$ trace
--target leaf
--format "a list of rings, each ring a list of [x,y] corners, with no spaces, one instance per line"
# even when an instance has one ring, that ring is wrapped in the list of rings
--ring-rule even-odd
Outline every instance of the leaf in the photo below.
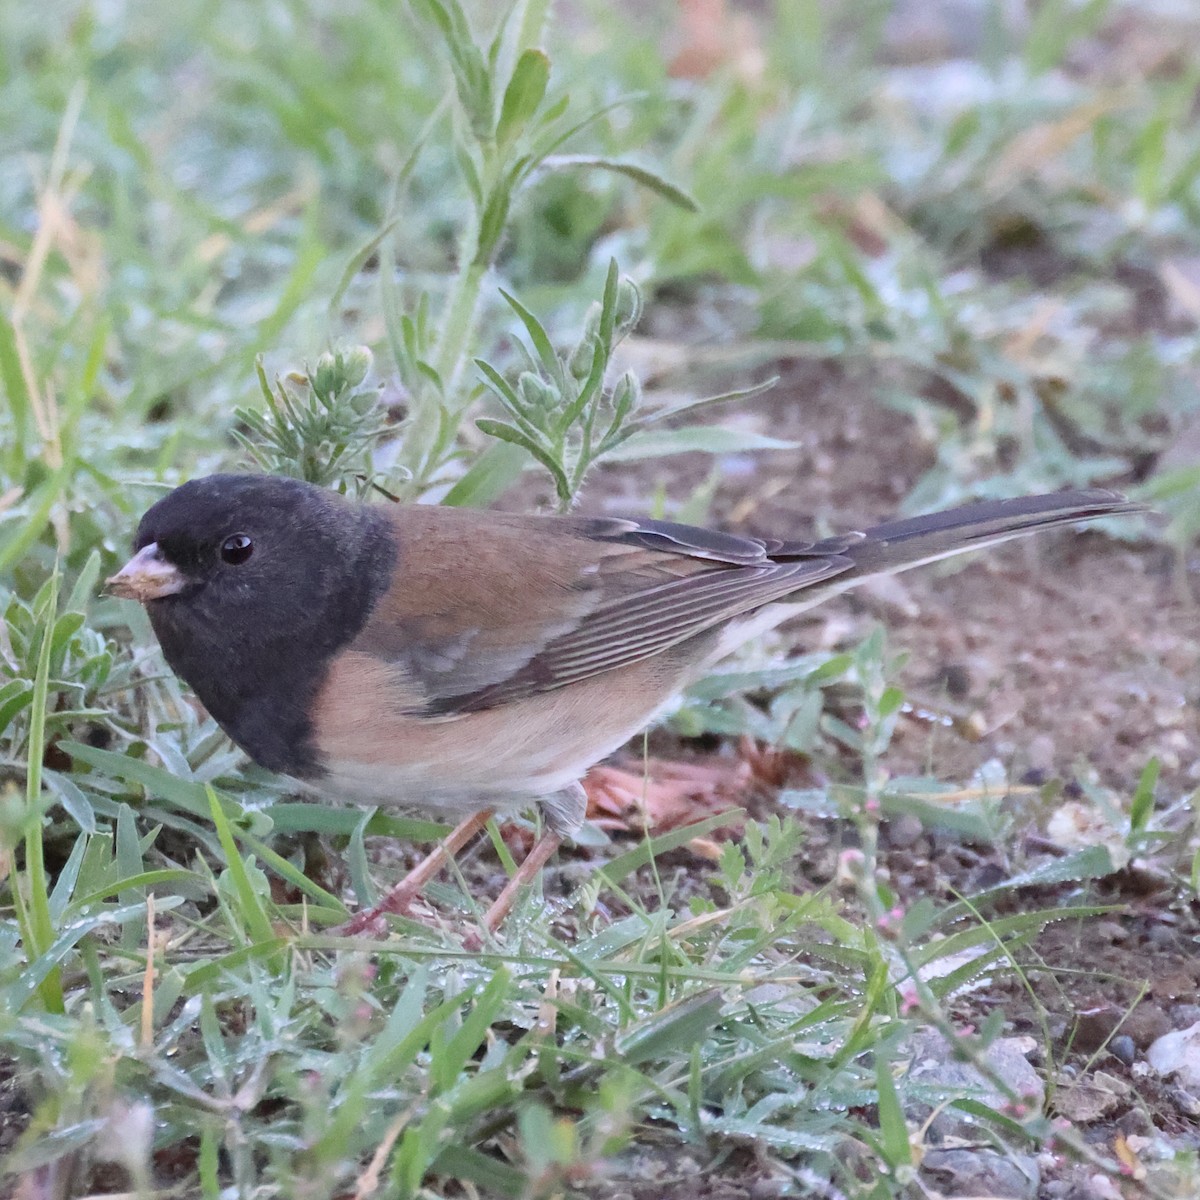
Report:
[[[774,376],[759,384],[710,397],[704,397],[649,412],[639,418],[635,428],[639,430],[644,426],[671,418],[686,412],[692,412],[700,408],[704,408],[737,400],[744,400],[764,393],[774,388],[779,381],[779,376]]]
[[[498,1018],[506,1003],[511,977],[507,969],[500,966],[475,1000],[470,1011],[455,1032],[443,1044],[441,1053],[435,1056],[430,1064],[431,1078],[435,1091],[448,1090],[462,1072],[469,1058],[477,1051],[490,1027]]]
[[[931,789],[923,792],[906,789],[902,780],[890,781],[881,798],[882,811],[887,817],[907,816],[916,817],[926,829],[951,831],[964,838],[986,844],[994,843],[996,836],[994,824],[980,803],[960,806],[946,802],[938,803],[938,790]]]
[[[189,995],[204,992],[207,987],[226,973],[247,962],[276,958],[290,945],[289,939],[282,937],[273,937],[270,941],[241,946],[236,950],[182,967],[186,975],[185,993]],[[160,901],[157,906],[161,912],[164,904]]]
[[[360,811],[353,807],[333,807],[329,805],[305,802],[285,802],[272,805],[267,811],[277,832],[310,832],[327,835],[351,835],[360,820]],[[450,831],[450,827],[433,821],[395,816],[377,811],[369,820],[366,832],[372,836],[387,836],[423,842],[438,841]]]
[[[29,396],[20,363],[16,340],[12,326],[4,315],[0,312],[0,378],[12,417],[13,427],[11,432],[14,461],[21,462],[31,409]]]
[[[41,954],[25,966],[12,984],[2,994],[4,1012],[14,1014],[21,1010],[35,991],[55,973],[78,942],[93,930],[105,925],[123,925],[129,921],[144,918],[146,910],[145,902],[140,900],[136,903],[107,909],[73,918],[54,942]],[[160,899],[157,906],[159,913],[176,908],[184,902],[183,897],[176,896]]]
[[[475,363],[480,372],[484,375],[486,383],[497,395],[510,410],[516,414],[524,414],[525,407],[516,391],[512,386],[497,369],[484,359],[476,359]]]
[[[5,1174],[14,1188],[10,1195],[19,1196],[45,1197],[52,1194],[37,1183],[28,1184],[21,1177],[30,1180],[54,1177],[55,1171],[48,1171],[43,1175],[35,1174],[38,1168],[54,1164],[59,1171],[90,1143],[99,1143],[110,1128],[108,1116],[71,1122],[64,1127],[41,1131],[35,1139],[16,1146],[6,1155],[3,1165]]]
[[[697,201],[686,192],[649,168],[629,161],[596,156],[580,155],[559,155],[545,158],[542,165],[550,169],[561,169],[579,167],[600,169],[623,175],[658,194],[677,206],[689,212],[700,212],[700,207]]]
[[[543,326],[534,314],[524,307],[515,296],[500,288],[500,294],[518,316],[525,328],[543,365],[549,373],[561,375],[561,363]]]
[[[982,975],[993,969],[998,960],[1012,957],[1007,943],[981,946],[963,952],[958,957],[958,965],[954,965],[956,959],[949,956],[932,960],[931,968],[919,972],[936,996],[940,998],[952,996],[960,990],[969,986]]]
[[[1016,888],[1036,886],[1041,887],[1067,883],[1075,883],[1108,877],[1116,871],[1109,850],[1104,845],[1094,845],[1082,850],[1042,864],[1031,870],[1013,877],[995,889],[990,889],[983,895],[990,895]]]
[[[33,699],[33,686],[28,680],[14,679],[0,687],[0,733],[25,708],[31,704]]]
[[[330,299],[328,306],[331,313],[336,313],[341,302],[354,278],[377,252],[384,239],[395,229],[401,219],[397,214],[385,220],[381,227],[352,254],[346,264]]]
[[[953,915],[969,915],[975,920],[967,927],[912,948],[912,961],[931,984],[941,986],[942,981],[923,968],[939,961],[946,961],[980,946],[987,947],[1017,939],[1030,937],[1054,922],[1077,920],[1113,910],[1104,906],[1078,905],[1018,912],[1014,915],[983,921],[979,915],[979,904],[987,897],[1008,890],[1004,888],[994,888],[965,902],[959,902],[943,912],[940,917],[943,927]]]
[[[75,897],[72,902],[72,911],[81,912],[119,892],[152,888],[160,884],[195,885],[196,891],[207,887],[207,879],[198,873],[180,868],[161,868],[161,869],[142,871],[130,876],[117,878],[106,885],[84,895]],[[178,899],[181,903],[185,897],[181,895]]]
[[[475,1183],[483,1190],[480,1194],[519,1198],[529,1194],[528,1184],[525,1173],[517,1170],[493,1154],[486,1154],[476,1148],[457,1142],[450,1142],[441,1150],[433,1164],[439,1174],[452,1178],[465,1180]]]
[[[309,896],[319,904],[329,909],[335,914],[332,920],[344,920],[350,911],[338,898],[322,888],[299,869],[260,840],[243,832],[240,839],[262,862],[299,891]]]
[[[489,445],[474,461],[471,467],[453,486],[442,501],[445,505],[468,507],[484,507],[496,500],[517,481],[527,460],[523,449],[507,442],[497,441]]]
[[[197,782],[181,779],[164,769],[128,755],[101,749],[68,740],[58,743],[58,747],[76,760],[95,768],[108,777],[129,784],[139,785],[155,795],[195,815],[208,817],[209,805],[204,785]]]
[[[226,858],[226,863],[238,900],[241,917],[245,921],[252,940],[256,943],[265,943],[271,941],[275,935],[261,898],[251,882],[247,868],[234,838],[230,824],[215,790],[210,785],[206,790],[213,822]],[[277,969],[282,963],[282,959],[276,958]]]
[[[56,796],[63,808],[84,833],[91,834],[96,832],[95,812],[86,795],[68,775],[48,769],[44,770],[44,783]]]
[[[1146,764],[1141,774],[1131,803],[1130,814],[1130,833],[1137,834],[1144,832],[1154,807],[1154,794],[1160,771],[1160,761],[1156,758],[1151,758]]]
[[[487,65],[472,37],[470,26],[460,0],[414,0],[414,6],[422,10],[438,26],[449,52],[459,101],[471,125],[473,133],[482,141],[491,134],[491,88]]]
[[[577,423],[602,386],[604,375],[608,360],[607,344],[602,337],[596,337],[593,341],[593,352],[591,365],[587,376],[580,385],[578,395],[560,411],[555,426],[560,435],[564,434]]]
[[[911,1164],[912,1153],[906,1121],[892,1073],[891,1056],[879,1052],[876,1056],[876,1077],[878,1101],[877,1109],[882,1141],[883,1157],[890,1168]]]
[[[608,452],[606,458],[610,461],[634,461],[681,453],[700,452],[712,454],[731,454],[770,450],[794,449],[798,443],[762,434],[719,426],[697,425],[666,430],[660,429],[634,432],[630,437]]]
[[[66,612],[86,613],[95,594],[101,567],[101,558],[98,550],[93,550],[79,574],[65,607]]]
[[[578,134],[610,113],[622,108],[632,106],[647,97],[647,92],[628,93],[594,109],[576,123],[564,129],[549,129],[550,120],[562,115],[570,98],[565,96],[546,113],[547,131],[535,142],[532,157],[539,163],[549,159],[557,148],[565,144]]]
[[[448,42],[454,36],[454,27],[449,13],[445,7],[436,0],[410,0],[414,8],[424,10],[424,15],[436,24]]]
[[[617,1037],[615,1049],[621,1061],[630,1066],[667,1058],[672,1054],[698,1044],[720,1019],[724,1001],[720,989],[711,988],[685,998],[652,1015]]]
[[[840,1141],[833,1135],[822,1136],[798,1129],[765,1123],[743,1117],[715,1116],[705,1120],[705,1132],[720,1134],[735,1142],[744,1142],[763,1145],[780,1151],[788,1157],[798,1157],[810,1154],[824,1153],[828,1154],[837,1150]]]
[[[611,885],[615,885],[634,870],[669,850],[674,849],[697,837],[701,837],[715,829],[741,819],[743,814],[741,809],[731,809],[698,822],[673,830],[668,833],[646,840],[636,847],[607,863],[598,873]]]
[[[496,141],[502,145],[511,142],[520,134],[543,100],[548,84],[550,72],[550,60],[544,52],[538,49],[526,49],[519,58],[502,100],[501,112],[496,131]]]
[[[511,177],[506,177],[497,183],[487,199],[486,205],[480,218],[476,249],[472,263],[478,267],[490,266],[507,223],[510,205],[515,184]]]
[[[840,807],[836,799],[827,790],[818,788],[802,789],[789,788],[780,792],[777,798],[779,804],[787,808],[823,817],[832,818],[840,815]]]
[[[66,611],[54,623],[51,640],[51,673],[55,676],[61,673],[63,662],[69,641],[85,624],[85,615],[78,611],[74,612]]]
[[[41,536],[49,521],[50,513],[62,490],[62,486],[67,480],[70,464],[64,464],[45,479],[28,497],[28,507],[24,519],[13,526],[8,534],[0,543],[0,572],[6,572],[25,555]]]
[[[89,839],[85,836],[76,837],[76,840],[66,863],[59,871],[49,901],[51,915],[56,925],[60,922],[67,905],[74,891],[87,854]]]
[[[607,366],[607,358],[611,354],[616,318],[616,307],[620,278],[618,264],[616,258],[610,258],[601,303],[601,315],[598,330],[599,340],[604,349],[604,361],[603,366]]]
[[[25,855],[24,885],[28,896],[28,909],[18,898],[16,906],[18,925],[30,959],[46,950],[54,937],[55,929],[49,905],[50,894],[44,859],[42,820],[42,775],[45,746],[45,728],[52,640],[58,601],[60,576],[57,567],[45,586],[46,608],[34,682],[30,726],[28,734],[28,763],[26,772],[25,819],[24,841]],[[56,967],[47,973],[40,985],[41,1000],[49,1012],[63,1013],[64,1009],[60,976]]]
[[[477,427],[486,434],[522,448],[546,468],[554,478],[557,492],[560,498],[569,499],[571,494],[570,486],[562,466],[551,457],[548,452],[534,442],[520,430],[507,423],[487,418],[479,418],[476,422]]]
[[[360,909],[369,909],[375,907],[377,894],[370,873],[365,844],[366,828],[373,813],[370,809],[363,812],[351,836],[348,849],[347,860],[352,884]]]

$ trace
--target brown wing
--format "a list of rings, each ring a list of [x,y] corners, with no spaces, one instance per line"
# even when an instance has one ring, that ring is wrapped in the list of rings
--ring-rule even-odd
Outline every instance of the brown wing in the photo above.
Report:
[[[849,569],[851,561],[837,553],[840,544],[826,543],[814,554],[806,546],[788,545],[781,561],[769,556],[775,544],[663,522],[517,517],[420,505],[394,512],[401,555],[396,583],[379,604],[353,648],[388,661],[398,670],[412,711],[432,715],[477,711],[557,688],[657,655],[738,615]]]
[[[407,713],[430,715],[474,712],[561,687],[656,656],[737,616],[839,576],[829,590],[1042,529],[1140,509],[1117,494],[1098,489],[980,503],[810,543],[767,542],[664,522],[606,519],[534,518],[425,506],[398,508],[393,513],[399,550],[398,577],[351,648],[386,662],[395,674],[395,694]]]

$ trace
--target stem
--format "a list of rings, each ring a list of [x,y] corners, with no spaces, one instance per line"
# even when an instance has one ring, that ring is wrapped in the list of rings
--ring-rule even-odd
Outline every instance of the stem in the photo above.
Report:
[[[49,948],[54,939],[54,926],[48,903],[49,889],[44,860],[41,803],[43,758],[45,750],[45,722],[48,699],[51,650],[58,610],[59,574],[56,565],[43,617],[43,635],[38,658],[31,712],[26,780],[25,874],[29,890],[29,906],[25,920],[20,922],[28,965]],[[47,1011],[60,1013],[64,1011],[60,971],[56,966],[47,975],[38,990]],[[13,886],[13,895],[17,897],[19,886]],[[18,917],[23,908],[18,902]]]
[[[504,164],[497,159],[497,148],[489,137],[477,143],[482,159],[480,186],[482,199],[470,228],[463,235],[459,269],[443,313],[433,366],[442,382],[442,396],[451,413],[457,417],[467,405],[455,402],[455,391],[475,334],[483,285],[491,266],[491,255],[486,263],[479,260],[480,226],[495,188],[514,186],[513,181],[504,179]],[[516,53],[539,43],[548,14],[550,0],[518,0]],[[422,464],[422,475],[427,477],[440,466],[443,450],[438,440]]]
[[[461,370],[464,359],[474,333],[482,284],[490,264],[482,264],[464,256],[466,264],[461,267],[447,301],[434,366],[443,383],[444,394],[449,401]]]

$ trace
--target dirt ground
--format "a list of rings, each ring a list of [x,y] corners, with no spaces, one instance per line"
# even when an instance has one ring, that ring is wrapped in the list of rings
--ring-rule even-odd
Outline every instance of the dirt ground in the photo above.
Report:
[[[964,778],[990,757],[1002,760],[1017,779],[1029,770],[1068,777],[1083,761],[1115,789],[1130,789],[1150,756],[1162,761],[1164,790],[1191,789],[1198,779],[1200,607],[1183,596],[1172,555],[1160,546],[1127,546],[1098,534],[1049,533],[962,561],[908,573],[882,590],[847,597],[846,608],[885,622],[894,644],[910,655],[899,680],[914,705],[955,717],[976,716],[951,728],[914,718],[902,724],[892,771],[929,770],[950,778]],[[789,377],[792,396],[779,398],[779,427],[813,445],[808,461],[771,463],[771,472],[787,486],[765,485],[771,496],[753,516],[755,527],[776,529],[816,511],[834,528],[885,518],[931,462],[932,454],[907,417],[883,408],[836,379],[814,386],[812,369]],[[815,477],[809,465],[823,450],[838,466]],[[1145,521],[1127,517],[1123,527],[1135,534]]]
[[[1125,810],[1148,759],[1159,758],[1158,809],[1164,812],[1190,795],[1200,778],[1200,607],[1185,594],[1189,582],[1171,553],[1150,540],[1121,542],[1097,533],[1061,532],[909,574],[878,589],[864,588],[807,614],[787,632],[797,651],[856,642],[876,620],[885,623],[891,648],[909,655],[897,679],[910,701],[885,763],[892,776],[921,773],[958,783],[997,759],[1012,780],[1039,786],[1058,782],[1057,796],[1079,796],[1081,780],[1100,784]],[[1111,1152],[1118,1139],[1166,1133],[1180,1149],[1200,1147],[1200,1122],[1177,1093],[1134,1065],[1154,1038],[1200,1019],[1197,909],[1178,906],[1162,872],[1187,869],[1194,846],[1182,835],[1171,853],[1131,867],[1093,889],[1027,889],[1018,900],[1032,908],[1082,900],[1115,906],[1111,917],[1051,926],[1028,952],[1028,982],[1007,971],[954,1002],[958,1018],[975,1024],[999,1004],[1009,1015],[1008,1033],[1036,1038],[1034,1058],[1062,1112],[1074,1117],[1089,1139]],[[870,524],[891,517],[933,458],[912,420],[873,401],[866,386],[825,365],[790,366],[772,396],[748,408],[740,423],[800,443],[800,448],[729,463],[713,505],[713,522],[738,531],[794,537]],[[906,903],[930,895],[941,903],[994,884],[1063,851],[1046,832],[1054,805],[1031,787],[1013,802],[1013,839],[1006,845],[972,845],[903,823],[891,831],[885,863]],[[605,1185],[599,1196],[755,1197],[773,1195],[770,1181],[743,1163],[699,1180],[663,1161],[648,1192],[632,1179]],[[653,498],[637,490],[651,472],[612,468],[599,474],[583,505],[587,511],[644,512]],[[802,891],[828,883],[847,831],[813,821],[794,883]],[[1088,1169],[1060,1161],[1043,1164],[1042,1196],[1093,1196]],[[710,463],[677,459],[654,464],[669,496],[684,496],[707,475]],[[1097,1077],[1104,1081],[1106,1101],[1094,1109],[1077,1101]],[[1182,805],[1165,823],[1190,832],[1190,806]],[[699,885],[703,862],[672,863]]]

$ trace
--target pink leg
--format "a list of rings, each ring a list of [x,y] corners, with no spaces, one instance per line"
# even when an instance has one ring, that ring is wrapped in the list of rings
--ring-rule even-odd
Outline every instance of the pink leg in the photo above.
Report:
[[[494,932],[508,915],[521,888],[532,880],[562,843],[562,837],[548,830],[538,841],[488,910],[484,918],[484,924],[489,932]]]
[[[539,803],[545,816],[548,828],[540,838],[484,916],[484,926],[489,933],[494,933],[508,915],[521,888],[531,881],[567,837],[571,836],[583,821],[586,813],[588,797],[581,783],[575,782],[560,791],[540,798]],[[478,949],[483,946],[478,934],[470,934],[463,940],[467,949]]]
[[[449,833],[442,843],[421,861],[372,908],[359,912],[335,931],[342,936],[355,936],[367,931],[382,932],[381,917],[387,913],[405,914],[413,902],[427,884],[441,872],[466,844],[482,830],[493,815],[492,810],[484,810],[465,819]]]

